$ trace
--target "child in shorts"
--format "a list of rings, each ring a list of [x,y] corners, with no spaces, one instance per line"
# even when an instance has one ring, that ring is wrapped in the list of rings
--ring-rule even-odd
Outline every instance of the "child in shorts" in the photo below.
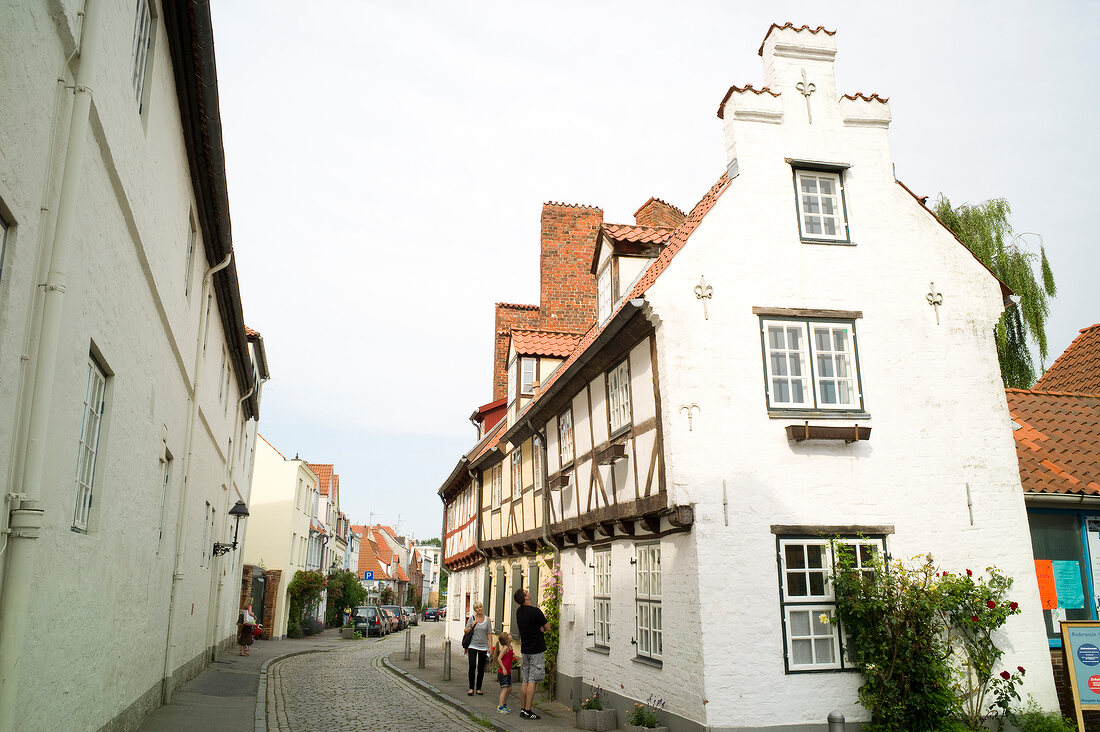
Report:
[[[499,635],[497,644],[493,650],[493,662],[497,669],[497,679],[501,689],[497,709],[498,713],[505,714],[512,712],[506,703],[510,694],[512,685],[512,670],[515,659],[515,655],[512,646],[512,636],[507,632],[503,632]]]

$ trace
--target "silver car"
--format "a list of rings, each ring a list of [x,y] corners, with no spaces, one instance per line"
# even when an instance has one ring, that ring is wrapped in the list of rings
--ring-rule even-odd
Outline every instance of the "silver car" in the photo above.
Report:
[[[414,607],[408,606],[403,606],[402,610],[406,617],[406,627],[410,625],[419,625],[419,616]]]

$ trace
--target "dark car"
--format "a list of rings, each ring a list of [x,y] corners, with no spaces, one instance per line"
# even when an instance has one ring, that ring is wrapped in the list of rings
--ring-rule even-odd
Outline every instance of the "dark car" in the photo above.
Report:
[[[392,605],[383,605],[382,608],[388,611],[396,618],[397,622],[396,630],[403,630],[407,625],[407,623],[402,610],[400,606]]]
[[[441,618],[438,608],[427,608],[424,612],[424,621],[439,621]]]
[[[419,615],[414,607],[410,606],[403,606],[403,610],[408,620],[408,625],[419,626]]]
[[[351,617],[351,625],[366,638],[372,635],[382,636],[390,633],[390,622],[379,611],[375,606],[360,606],[355,609]]]

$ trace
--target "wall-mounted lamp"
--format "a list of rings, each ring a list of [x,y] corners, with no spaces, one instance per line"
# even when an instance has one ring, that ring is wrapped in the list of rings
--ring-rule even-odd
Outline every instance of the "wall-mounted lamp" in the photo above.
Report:
[[[215,542],[213,546],[213,556],[219,556],[237,548],[238,542],[239,523],[241,519],[249,516],[249,512],[246,505],[242,500],[238,500],[228,514],[234,517],[236,522],[234,532],[233,542],[231,544],[227,543]]]

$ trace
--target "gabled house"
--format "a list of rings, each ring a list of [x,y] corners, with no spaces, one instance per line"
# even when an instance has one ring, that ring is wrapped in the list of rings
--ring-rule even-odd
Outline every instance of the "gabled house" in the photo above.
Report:
[[[368,604],[378,604],[382,587],[393,587],[393,581],[386,566],[381,561],[379,555],[379,549],[370,527],[353,525],[350,531],[360,538],[357,560],[357,572],[361,583],[367,591],[368,597]]]
[[[846,659],[836,615],[830,577],[837,547],[850,547],[859,561],[932,553],[946,569],[996,565],[1018,581],[1012,591],[1024,612],[1006,625],[1007,662],[1028,668],[1024,690],[1048,708],[1056,702],[1030,547],[1002,540],[1024,531],[1026,518],[992,333],[1010,292],[895,178],[887,137],[891,116],[888,100],[875,94],[838,94],[834,75],[835,31],[788,24],[769,27],[761,47],[765,84],[730,87],[717,108],[726,141],[725,169],[688,214],[654,197],[641,206],[633,224],[609,224],[596,207],[547,204],[543,211],[540,306],[497,306],[493,396],[507,399],[507,416],[456,467],[440,491],[447,511],[474,527],[472,542],[447,544],[444,561],[456,565],[462,555],[486,569],[472,584],[496,621],[514,630],[512,592],[522,585],[538,598],[550,562],[559,564],[564,588],[558,669],[559,695],[568,701],[599,685],[620,709],[653,696],[666,700],[665,719],[679,729],[826,729],[829,713],[840,710],[850,722],[867,718],[856,697],[861,678]],[[525,365],[531,331],[579,336],[568,354]],[[561,312],[545,305],[562,279],[571,282]],[[470,494],[476,509],[469,519],[456,507]]]
[[[1097,620],[1100,601],[1100,323],[1081,330],[1079,335],[1030,390],[1006,389],[1037,571],[1045,577],[1040,583],[1043,619],[1063,713],[1073,717],[1072,695],[1065,682],[1060,620]],[[1100,721],[1100,714],[1086,711],[1086,723],[1091,726]]]

